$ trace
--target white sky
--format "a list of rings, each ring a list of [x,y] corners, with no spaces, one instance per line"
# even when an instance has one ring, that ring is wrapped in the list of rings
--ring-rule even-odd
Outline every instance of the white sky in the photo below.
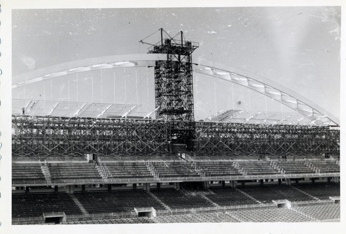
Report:
[[[228,65],[273,80],[313,101],[339,118],[340,107],[340,7],[235,7],[233,8],[170,8],[136,9],[84,9],[56,10],[14,10],[12,19],[13,51],[13,76],[32,70],[70,61],[109,55],[147,53],[146,47],[137,42],[162,27],[173,36],[182,29],[187,40],[199,42],[200,46],[193,54],[194,62],[203,59]],[[53,84],[47,82],[29,86],[19,89],[13,91],[13,98],[24,98],[94,102],[138,103],[143,105],[142,111],[151,111],[154,107],[153,74],[143,69],[134,70],[127,69],[124,73],[120,72],[115,80],[112,72],[80,74],[78,78],[74,75],[66,79],[56,79]],[[231,95],[232,85],[195,74],[195,97],[196,119],[205,118],[222,109],[243,109],[262,110],[268,106],[269,110],[280,110],[282,107],[258,94],[234,85]],[[92,76],[94,80],[92,89],[90,83]]]

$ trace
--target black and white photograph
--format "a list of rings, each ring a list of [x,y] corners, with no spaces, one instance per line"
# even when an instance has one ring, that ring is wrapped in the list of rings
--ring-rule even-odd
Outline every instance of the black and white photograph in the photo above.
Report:
[[[341,221],[340,169],[341,165],[340,119],[341,53],[341,6],[337,4],[314,6],[265,6],[119,7],[25,8],[11,9],[11,79],[7,89],[11,90],[11,111],[9,119],[11,127],[11,195],[11,226],[75,227],[126,227],[163,228],[167,225],[216,225],[221,230],[223,224],[240,228],[249,224],[284,225],[318,224],[339,225]]]

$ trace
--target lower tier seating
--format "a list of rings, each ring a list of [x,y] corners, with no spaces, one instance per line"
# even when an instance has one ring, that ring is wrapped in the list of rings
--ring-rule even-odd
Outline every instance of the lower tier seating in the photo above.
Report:
[[[304,206],[294,207],[294,209],[312,217],[315,219],[320,220],[326,220],[339,219],[340,217],[340,204],[317,204],[319,205],[314,205]]]
[[[250,198],[245,195],[238,190],[233,188],[212,188],[209,190],[213,192],[213,194],[209,194],[205,196],[210,199],[212,201],[220,206],[228,206],[239,205],[252,204],[256,204],[257,202]]]
[[[12,218],[29,217],[36,217],[41,216],[42,218],[43,213],[58,212],[65,212],[66,215],[82,214],[79,208],[67,193],[58,193],[54,194],[12,194]]]
[[[314,184],[304,184],[294,185],[294,187],[295,187],[306,193],[307,193],[317,198],[322,200],[327,199],[329,199],[330,196],[340,196],[340,184],[338,183],[316,183]]]
[[[160,190],[152,190],[151,193],[153,194],[172,209],[191,209],[196,208],[213,207],[213,206],[210,202],[203,198],[199,195],[187,194],[185,194],[180,191],[179,191],[172,189],[162,189]]]
[[[237,188],[239,189],[252,197],[257,200],[263,203],[270,203],[274,200],[279,200],[286,199],[292,201],[302,201],[313,200],[313,198],[303,193],[302,193],[295,189],[290,186],[284,185],[278,185],[276,186],[249,186],[241,187]]]
[[[311,221],[311,219],[307,217],[292,210],[285,208],[267,208],[263,209],[258,209],[242,210],[234,211],[230,212],[231,215],[239,220],[243,222],[307,222]]]
[[[83,206],[87,212],[91,214],[96,213],[102,213],[125,212],[129,212],[134,211],[134,208],[148,207],[152,207],[158,210],[163,210],[165,209],[162,205],[146,192],[143,190],[118,190],[110,193],[108,192],[100,192],[78,193],[74,193],[75,196]]]

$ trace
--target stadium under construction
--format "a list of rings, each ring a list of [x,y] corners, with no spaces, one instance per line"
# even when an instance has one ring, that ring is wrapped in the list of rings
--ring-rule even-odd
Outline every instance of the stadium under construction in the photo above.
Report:
[[[339,120],[299,95],[269,83],[233,72],[224,66],[213,66],[192,62],[192,53],[199,47],[198,43],[185,40],[183,31],[172,37],[160,28],[160,42],[153,44],[139,41],[150,46],[148,55],[128,55],[109,58],[102,62],[91,60],[76,64],[70,63],[45,70],[14,77],[13,88],[69,74],[100,69],[114,69],[118,67],[148,67],[154,69],[155,95],[155,111],[141,116],[131,116],[131,112],[136,109],[136,105],[50,102],[48,110],[43,110],[42,101],[14,100],[12,122],[12,221],[13,225],[26,224],[85,224],[162,223],[259,222],[315,222],[340,220],[340,141]],[[247,115],[238,110],[230,110],[219,113],[203,121],[196,121],[194,114],[193,72],[209,75],[241,85],[278,101],[303,115],[305,123],[288,124],[287,117],[274,118],[267,115],[260,118],[260,113]],[[67,105],[71,110],[65,112]]]

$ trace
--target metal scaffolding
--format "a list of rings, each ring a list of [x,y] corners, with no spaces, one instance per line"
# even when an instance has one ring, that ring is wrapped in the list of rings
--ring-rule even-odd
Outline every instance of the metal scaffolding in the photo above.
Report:
[[[250,156],[263,155],[271,155],[278,156],[282,155],[301,156],[312,154],[316,155],[329,154],[339,155],[340,147],[340,132],[329,127],[317,127],[293,125],[264,125],[181,121],[174,124],[170,121],[146,120],[116,119],[87,118],[38,117],[24,116],[12,116],[13,127],[12,150],[13,156],[37,156],[42,157],[55,155],[60,156],[93,154],[102,155],[170,155],[175,152],[174,148],[180,145],[172,132],[180,130],[185,133],[195,128],[194,148],[190,150],[197,156],[202,155],[246,155]],[[177,151],[185,150],[178,147]]]

